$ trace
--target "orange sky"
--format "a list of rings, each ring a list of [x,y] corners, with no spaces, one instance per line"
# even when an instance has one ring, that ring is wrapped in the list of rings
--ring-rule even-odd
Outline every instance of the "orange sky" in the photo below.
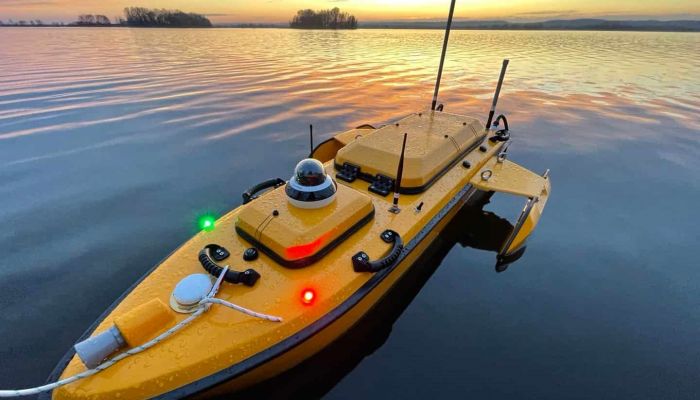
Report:
[[[306,8],[321,9],[337,6],[357,16],[360,21],[437,18],[445,18],[450,0],[260,0],[256,1],[246,0],[35,0],[0,0],[0,20],[41,19],[45,21],[73,21],[78,14],[85,13],[103,14],[111,18],[121,14],[121,10],[126,6],[138,6],[177,9],[205,14],[215,23],[234,22],[287,22],[297,9]],[[661,19],[700,19],[700,1],[695,0],[502,0],[457,0],[456,18],[482,19],[537,20],[560,18],[574,18],[597,17],[628,19],[656,18]]]

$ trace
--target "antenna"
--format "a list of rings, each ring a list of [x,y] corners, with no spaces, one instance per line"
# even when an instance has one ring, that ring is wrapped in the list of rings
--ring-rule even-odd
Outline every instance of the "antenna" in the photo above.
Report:
[[[309,157],[312,157],[314,149],[313,140],[313,126],[311,123],[309,126],[310,131],[309,132],[310,150]]]
[[[404,156],[407,137],[407,133],[404,133],[402,146],[401,153],[399,161],[397,174],[394,187],[394,191],[393,204],[389,211],[395,214],[397,214],[401,211],[398,205],[400,186],[402,178],[404,160]]]
[[[446,53],[450,30],[455,6],[456,0],[452,0],[451,3],[447,22],[443,44],[436,83],[433,97],[431,106],[431,110],[435,110],[436,108],[439,89],[443,67],[445,57]]]
[[[488,118],[485,129],[488,130],[490,127],[494,116],[497,103],[501,89],[504,79],[509,60],[504,58],[496,90],[493,99],[491,109],[490,109]]]

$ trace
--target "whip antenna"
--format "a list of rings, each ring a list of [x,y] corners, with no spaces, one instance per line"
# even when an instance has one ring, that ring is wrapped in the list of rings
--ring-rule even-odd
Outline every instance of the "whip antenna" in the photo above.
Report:
[[[310,153],[309,157],[312,157],[314,149],[313,142],[313,126],[311,123],[309,126],[310,131],[309,132],[310,149]]]
[[[491,109],[490,109],[488,118],[485,129],[487,130],[490,128],[495,112],[496,107],[499,96],[504,79],[509,60],[504,58],[496,90],[493,99]]]
[[[403,169],[404,161],[404,157],[407,135],[407,133],[404,133],[403,138],[403,142],[399,161],[397,174],[394,186],[394,191],[393,204],[389,211],[393,213],[397,214],[401,211],[398,206],[400,186],[401,184]]]
[[[432,101],[431,110],[435,110],[436,108],[439,89],[443,67],[445,57],[446,53],[447,47],[452,21],[456,0],[452,0],[451,3],[447,22],[443,44],[436,83],[433,97]]]

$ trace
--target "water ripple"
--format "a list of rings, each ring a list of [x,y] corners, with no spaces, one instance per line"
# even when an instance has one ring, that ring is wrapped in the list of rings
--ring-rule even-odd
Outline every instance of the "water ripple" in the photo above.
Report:
[[[4,45],[0,50],[0,139],[5,141],[50,133],[62,137],[88,128],[97,144],[107,129],[110,137],[167,130],[191,139],[219,140],[269,127],[268,139],[281,138],[292,119],[305,120],[334,119],[328,126],[358,122],[383,122],[399,114],[424,108],[429,104],[442,33],[438,31],[361,30],[353,32],[333,32],[239,29],[170,31],[166,30],[92,30],[70,29],[48,30],[0,29]],[[700,86],[693,74],[700,64],[700,47],[695,35],[678,33],[580,32],[515,32],[457,31],[452,35],[440,98],[451,110],[480,115],[487,107],[502,57],[512,59],[501,106],[524,122],[545,118],[565,129],[580,124],[570,145],[603,140],[617,140],[635,133],[602,136],[583,123],[593,117],[616,122],[616,130],[635,131],[627,126],[657,126],[662,119],[684,129],[699,129]],[[536,132],[527,139],[533,145],[549,138]],[[21,159],[43,159],[41,155],[24,154]],[[81,143],[76,149],[91,149],[91,143]]]

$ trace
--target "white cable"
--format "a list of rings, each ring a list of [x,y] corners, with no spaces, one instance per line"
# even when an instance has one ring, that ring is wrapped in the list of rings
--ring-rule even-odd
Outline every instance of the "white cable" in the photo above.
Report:
[[[94,375],[112,366],[118,362],[128,357],[142,352],[166,339],[188,325],[198,317],[208,310],[212,304],[220,304],[243,313],[247,315],[275,322],[281,322],[282,318],[274,316],[259,313],[214,297],[217,293],[221,283],[229,267],[225,266],[216,281],[208,295],[200,302],[200,307],[188,317],[155,338],[143,344],[130,349],[106,361],[94,368],[61,380],[48,384],[32,388],[15,390],[0,390],[0,398],[7,398],[34,395],[44,392],[50,391],[57,388]]]
[[[268,320],[274,322],[281,322],[282,318],[275,316],[259,313],[243,307],[237,305],[218,298],[204,298],[201,303],[204,304],[219,304],[235,310],[250,316],[256,317],[262,319]]]
[[[94,368],[56,382],[33,388],[16,390],[0,390],[0,398],[14,397],[34,395],[51,390],[91,376],[110,367],[126,357],[139,353],[151,347],[165,339],[189,324],[207,309],[203,307],[198,309],[191,315],[162,334],[148,342],[128,350],[118,355]]]

